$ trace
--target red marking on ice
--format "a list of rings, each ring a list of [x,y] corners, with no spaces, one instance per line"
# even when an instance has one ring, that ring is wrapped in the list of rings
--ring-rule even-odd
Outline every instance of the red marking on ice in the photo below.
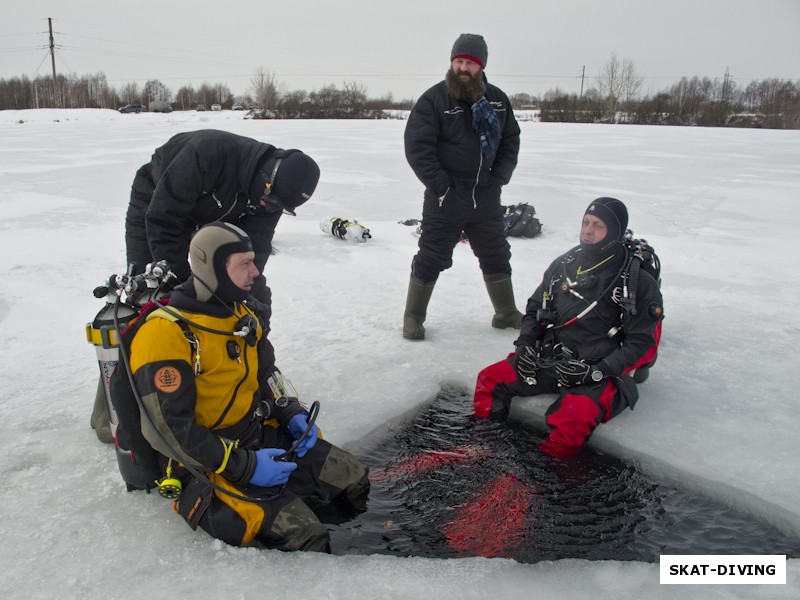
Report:
[[[371,482],[376,483],[382,482],[408,475],[418,475],[442,466],[470,463],[488,456],[488,451],[475,446],[466,446],[445,451],[424,451],[401,461],[390,467],[371,471],[369,477]]]
[[[524,520],[532,504],[535,493],[534,488],[510,474],[502,474],[491,483],[484,494],[473,496],[469,501],[460,507],[453,519],[444,526],[444,535],[449,546],[458,553],[466,556],[509,557],[509,551],[518,545],[522,539]]]

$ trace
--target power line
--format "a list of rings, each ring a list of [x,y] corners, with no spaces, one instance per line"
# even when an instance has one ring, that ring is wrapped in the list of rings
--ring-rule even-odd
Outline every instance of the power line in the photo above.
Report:
[[[149,69],[152,62],[192,65],[198,65],[198,57],[203,57],[201,63],[204,68],[213,67],[232,70],[232,73],[161,77],[154,73],[146,77],[123,77],[106,80],[114,82],[135,82],[155,79],[167,81],[200,79],[221,80],[252,78],[252,73],[241,73],[241,68],[257,67],[264,63],[259,58],[251,56],[243,57],[198,50],[187,50],[164,45],[157,45],[65,32],[53,31],[53,18],[47,18],[50,37],[49,49],[55,81],[55,49],[59,50],[59,60],[64,62],[68,71],[73,72],[66,61],[66,55],[73,53],[93,54],[108,57],[123,57],[147,60],[141,69]],[[313,78],[349,78],[393,80],[431,78],[438,78],[441,74],[430,72],[400,73],[388,73],[365,70],[346,72],[333,72],[321,70],[317,63],[311,64],[271,60],[270,67],[280,79]],[[513,82],[512,85],[525,85],[530,82],[544,83],[576,80],[575,75],[548,74],[491,73],[491,78],[500,78]],[[108,45],[117,45],[160,51],[156,53],[123,49],[97,48],[79,45],[55,45],[54,34],[63,37],[101,42]],[[198,37],[170,32],[149,31],[70,21],[65,22],[105,29],[114,29],[146,35],[169,36],[170,40],[189,39],[196,43]],[[17,46],[8,48],[0,48],[0,52],[5,54],[39,51],[46,46]],[[642,80],[647,81],[693,79],[697,76],[644,75]],[[727,81],[752,81],[762,79],[787,79],[796,83],[800,78],[786,78],[776,77],[762,78],[726,75]],[[598,76],[587,76],[585,65],[581,68],[581,96],[586,80],[597,80]],[[0,34],[0,37],[15,37],[32,35],[28,33]],[[243,42],[236,46],[256,46],[263,52],[263,45]],[[322,54],[305,51],[304,54]],[[327,66],[331,62],[325,61],[323,65]]]

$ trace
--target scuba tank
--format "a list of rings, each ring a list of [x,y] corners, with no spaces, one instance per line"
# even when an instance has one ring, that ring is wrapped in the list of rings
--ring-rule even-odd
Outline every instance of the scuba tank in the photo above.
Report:
[[[371,238],[370,230],[355,220],[351,221],[336,217],[329,218],[325,218],[320,221],[320,228],[323,232],[328,233],[338,238],[358,243],[364,243]]]
[[[119,362],[119,345],[121,337],[121,332],[139,312],[126,305],[119,305],[108,297],[106,305],[98,313],[92,322],[86,325],[87,340],[94,345],[99,365],[101,381],[105,396],[111,427],[111,432],[115,439],[115,451],[120,472],[129,489],[145,487],[149,483],[141,478],[136,467],[135,458],[130,450],[124,450],[116,443],[117,431],[119,420],[111,399],[110,387],[111,375],[117,367]],[[118,319],[119,331],[114,323],[114,312],[118,310]]]
[[[106,302],[92,321],[86,325],[86,338],[95,348],[111,426],[111,431],[115,441],[115,452],[119,469],[128,490],[141,489],[148,490],[156,486],[155,480],[158,473],[152,460],[145,460],[144,452],[137,453],[129,444],[121,444],[119,435],[120,418],[112,397],[112,376],[127,379],[127,366],[120,363],[120,347],[123,331],[139,314],[142,307],[156,297],[161,288],[161,283],[169,277],[175,277],[165,264],[159,263],[155,266],[149,265],[146,273],[132,277],[128,275],[112,275],[104,285],[94,289],[93,293],[96,298],[104,298]]]

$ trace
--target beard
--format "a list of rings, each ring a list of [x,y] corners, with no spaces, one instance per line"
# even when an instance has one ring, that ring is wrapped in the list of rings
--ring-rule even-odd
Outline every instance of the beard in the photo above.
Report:
[[[485,87],[483,79],[483,69],[479,70],[473,77],[469,72],[465,71],[455,72],[451,66],[446,73],[445,80],[449,94],[456,99],[467,101],[473,103],[483,96],[485,91]],[[462,79],[461,75],[467,75],[468,79]]]

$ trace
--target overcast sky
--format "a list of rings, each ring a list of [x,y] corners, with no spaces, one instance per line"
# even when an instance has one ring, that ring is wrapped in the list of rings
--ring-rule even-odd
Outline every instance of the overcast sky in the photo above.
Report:
[[[247,92],[252,74],[259,65],[273,72],[284,90],[313,90],[332,84],[341,87],[345,81],[363,84],[371,98],[391,93],[395,99],[415,98],[445,75],[453,41],[462,32],[481,33],[488,42],[487,77],[509,94],[524,92],[539,95],[557,86],[567,92],[580,93],[582,71],[585,90],[614,51],[619,58],[631,58],[645,81],[645,91],[653,93],[666,89],[683,75],[723,79],[727,68],[737,84],[768,78],[800,80],[800,0],[463,0],[459,3],[436,0],[260,0],[101,0],[3,0],[0,15],[0,78],[51,74],[46,18],[53,17],[57,73],[83,75],[104,72],[110,84],[118,88],[131,81],[160,80],[175,93],[183,84],[225,83],[235,95]]]

